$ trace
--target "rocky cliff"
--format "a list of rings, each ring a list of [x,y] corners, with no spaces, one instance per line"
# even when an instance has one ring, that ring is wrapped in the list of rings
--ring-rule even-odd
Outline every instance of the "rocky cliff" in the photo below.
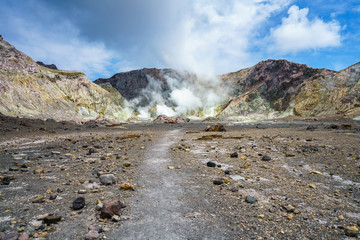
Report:
[[[300,64],[292,63],[285,60],[268,60],[259,63],[255,66],[232,73],[226,74],[221,77],[224,82],[230,82],[233,86],[233,97],[219,112],[218,117],[225,118],[234,118],[253,119],[279,117],[290,115],[294,115],[306,117],[314,116],[342,114],[351,117],[359,114],[359,102],[360,98],[359,83],[359,63],[345,70],[337,72],[324,69],[316,69]]]
[[[39,65],[32,59],[5,41],[0,36],[0,112],[7,116],[46,119],[85,121],[92,119],[119,119],[123,118],[121,104],[123,99],[119,93],[112,93],[91,82],[83,73],[74,71],[64,71],[47,68]]]

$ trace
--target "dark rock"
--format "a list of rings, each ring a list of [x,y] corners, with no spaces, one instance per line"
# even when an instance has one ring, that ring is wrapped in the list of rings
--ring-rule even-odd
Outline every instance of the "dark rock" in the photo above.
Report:
[[[106,202],[105,202],[101,210],[100,218],[110,218],[114,215],[120,215],[122,208],[123,208],[127,207],[119,200],[112,200],[114,201]]]
[[[49,197],[50,200],[55,200],[57,197],[57,195],[53,194],[52,193]]]
[[[339,126],[335,124],[332,124],[327,128],[332,129],[339,129],[340,127]]]
[[[49,225],[50,224],[55,224],[61,221],[62,217],[60,216],[48,216],[44,218],[43,221],[44,223]]]
[[[224,173],[226,175],[230,175],[231,173],[231,171],[229,170],[225,170]]]
[[[247,195],[245,199],[245,202],[252,204],[256,203],[257,201],[255,198],[249,195]]]
[[[224,126],[225,125],[219,124],[221,123],[217,123],[215,124],[214,124],[210,126],[210,125],[205,128],[205,131],[208,132],[226,132],[226,130]]]
[[[11,181],[9,177],[5,177],[1,180],[1,184],[4,185],[9,185]]]
[[[27,168],[29,167],[25,164],[22,164],[20,168]]]
[[[43,62],[39,61],[36,62],[36,63],[41,66],[51,69],[58,70],[57,66],[54,64],[44,64]]]
[[[216,167],[216,163],[215,163],[211,161],[209,161],[208,163],[207,161],[207,166],[210,167]]]
[[[76,210],[82,209],[85,205],[85,199],[84,197],[80,197],[76,199],[73,202],[73,209]]]
[[[220,178],[218,179],[213,180],[213,184],[216,185],[220,185],[224,184],[224,180]]]
[[[230,157],[233,158],[238,158],[238,154],[239,153],[235,152],[231,154]]]
[[[273,159],[269,156],[265,154],[262,156],[262,161],[269,161]]]
[[[317,126],[311,125],[309,125],[306,129],[306,130],[311,131],[313,131],[317,129]]]

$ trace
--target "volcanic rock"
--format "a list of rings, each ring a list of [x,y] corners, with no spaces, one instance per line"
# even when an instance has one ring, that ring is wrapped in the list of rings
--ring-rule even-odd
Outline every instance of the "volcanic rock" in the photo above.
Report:
[[[114,201],[106,202],[105,202],[101,211],[100,217],[103,218],[110,218],[114,215],[120,215],[123,207],[124,209],[126,206],[119,200],[112,200]]]
[[[85,198],[83,197],[78,197],[78,198],[74,200],[72,206],[74,210],[78,210],[83,208],[85,205]]]
[[[215,123],[217,124],[210,125],[205,128],[205,131],[208,132],[226,132],[226,128],[225,130],[224,124],[223,126],[221,123]]]
[[[114,175],[112,174],[103,174],[99,176],[99,178],[100,182],[104,185],[113,185],[111,184],[116,183],[116,179]]]

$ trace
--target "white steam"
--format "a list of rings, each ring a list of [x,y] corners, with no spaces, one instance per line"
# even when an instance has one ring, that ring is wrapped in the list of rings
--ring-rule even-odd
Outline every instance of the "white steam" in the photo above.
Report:
[[[175,116],[181,116],[193,118],[204,118],[214,116],[217,112],[214,110],[219,106],[223,104],[228,100],[229,92],[228,88],[220,83],[220,80],[216,78],[201,78],[195,75],[184,72],[178,72],[166,73],[162,72],[161,76],[164,82],[147,75],[149,83],[147,87],[143,89],[141,95],[127,103],[128,109],[134,109],[138,118],[143,119],[149,119],[157,117],[158,115]]]

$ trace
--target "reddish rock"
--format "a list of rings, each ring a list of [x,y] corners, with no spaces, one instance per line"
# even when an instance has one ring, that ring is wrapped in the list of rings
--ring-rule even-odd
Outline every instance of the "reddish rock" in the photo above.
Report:
[[[18,238],[18,240],[28,240],[30,237],[29,233],[22,233]]]
[[[102,206],[100,217],[103,218],[110,218],[114,215],[120,215],[122,208],[123,208],[127,207],[119,200],[115,200],[108,202],[104,203],[103,208]]]

